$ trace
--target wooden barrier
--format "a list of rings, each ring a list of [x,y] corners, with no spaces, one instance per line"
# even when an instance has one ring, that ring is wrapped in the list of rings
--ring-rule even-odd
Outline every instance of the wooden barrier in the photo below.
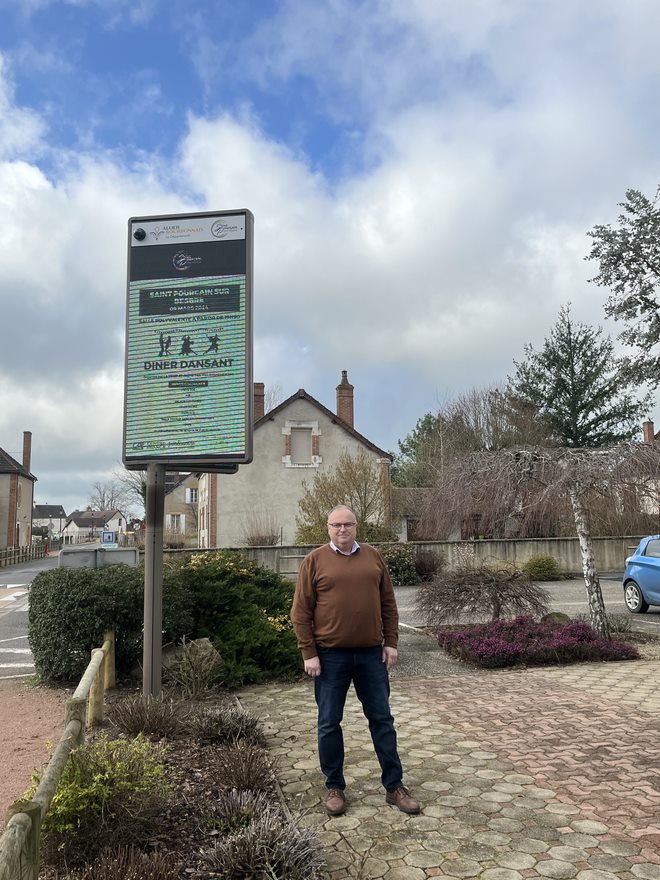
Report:
[[[0,567],[5,567],[45,557],[46,553],[46,543],[40,543],[23,547],[0,550]]]
[[[7,812],[7,826],[0,840],[0,880],[37,880],[39,871],[41,827],[56,791],[64,768],[73,749],[84,741],[85,726],[90,727],[103,723],[105,690],[115,686],[115,644],[114,633],[106,632],[102,648],[93,649],[91,660],[72,697],[66,702],[64,731],[54,751],[31,801],[19,800],[12,805]]]

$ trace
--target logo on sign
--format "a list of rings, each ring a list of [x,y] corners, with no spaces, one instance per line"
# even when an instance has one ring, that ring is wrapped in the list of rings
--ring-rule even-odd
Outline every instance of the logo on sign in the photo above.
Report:
[[[176,252],[173,257],[173,265],[175,269],[182,272],[188,270],[193,263],[201,263],[201,257],[194,257],[183,251]]]
[[[232,233],[236,234],[240,232],[239,226],[236,224],[230,224],[218,219],[211,225],[211,232],[214,237],[221,239]]]

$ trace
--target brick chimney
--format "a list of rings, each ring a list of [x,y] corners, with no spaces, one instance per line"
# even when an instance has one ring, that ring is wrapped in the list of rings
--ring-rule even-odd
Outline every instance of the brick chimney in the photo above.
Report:
[[[253,395],[254,403],[254,423],[264,416],[265,412],[265,386],[263,382],[255,382],[254,385]]]
[[[23,431],[23,450],[22,465],[27,472],[30,472],[31,456],[31,445],[32,435],[30,431]]]
[[[346,370],[342,370],[341,382],[336,388],[337,416],[350,426],[354,428],[354,395],[353,397],[354,386],[349,383]]]
[[[653,443],[655,438],[654,425],[653,421],[647,420],[642,424],[643,432],[643,439],[644,443]]]

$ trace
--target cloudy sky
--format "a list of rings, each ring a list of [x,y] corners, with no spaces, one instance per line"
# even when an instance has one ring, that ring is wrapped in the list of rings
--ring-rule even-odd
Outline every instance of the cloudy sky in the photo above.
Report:
[[[342,368],[356,387],[356,427],[377,444],[392,451],[421,415],[460,391],[504,380],[528,341],[538,346],[567,300],[578,319],[603,325],[606,292],[587,281],[596,268],[585,261],[590,227],[613,220],[629,186],[653,194],[660,179],[660,55],[657,50],[660,8],[654,0],[276,0],[0,0],[0,446],[20,459],[23,430],[32,430],[37,502],[84,506],[94,481],[107,479],[121,458],[127,217],[247,207],[255,214],[255,379],[279,386],[286,397],[301,386],[331,408]]]

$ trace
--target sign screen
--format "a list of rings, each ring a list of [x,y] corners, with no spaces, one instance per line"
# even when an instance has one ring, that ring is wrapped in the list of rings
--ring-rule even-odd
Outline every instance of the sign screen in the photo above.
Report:
[[[252,215],[247,210],[150,218],[132,218],[129,222],[129,269],[127,315],[124,442],[124,464],[137,468],[152,462],[168,463],[181,469],[198,467],[209,471],[214,464],[247,463],[252,457],[252,366],[251,335]]]

